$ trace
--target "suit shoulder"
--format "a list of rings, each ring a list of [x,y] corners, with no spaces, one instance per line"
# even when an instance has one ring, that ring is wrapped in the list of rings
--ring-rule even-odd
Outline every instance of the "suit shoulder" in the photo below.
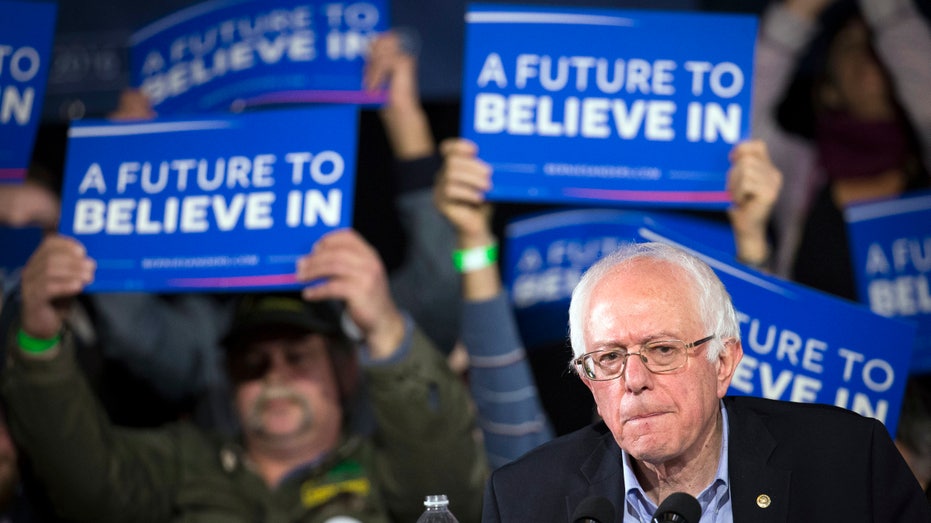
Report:
[[[577,467],[581,462],[589,457],[595,448],[608,442],[614,443],[610,432],[603,422],[598,422],[545,443],[528,452],[518,459],[500,467],[492,473],[492,478],[536,477],[537,474],[544,474],[568,466]]]
[[[604,468],[614,469],[615,481],[620,481],[620,450],[610,432],[603,423],[597,423],[551,441],[529,452],[517,460],[495,470],[486,486],[484,514],[488,521],[546,521],[565,520],[569,516],[566,496],[586,489],[594,475],[607,473]]]
[[[839,429],[854,431],[871,431],[883,426],[880,422],[843,408],[826,404],[793,402],[743,396],[738,397],[726,397],[725,402],[729,415],[738,418],[751,414],[761,419],[770,429],[782,430],[823,432],[828,431],[835,432]]]

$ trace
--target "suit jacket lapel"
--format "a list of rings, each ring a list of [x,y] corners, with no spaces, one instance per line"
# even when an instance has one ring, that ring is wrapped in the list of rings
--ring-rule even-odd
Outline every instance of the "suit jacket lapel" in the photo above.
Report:
[[[624,490],[623,477],[621,462],[621,452],[610,431],[605,427],[602,436],[596,439],[596,443],[590,455],[582,464],[580,468],[581,475],[589,482],[566,496],[567,518],[571,517],[572,513],[582,500],[590,496],[602,496],[609,500],[615,508],[619,520],[622,515],[624,504],[623,494]]]
[[[754,413],[726,401],[729,423],[729,477],[734,521],[740,522],[747,521],[758,523],[784,523],[788,521],[788,506],[791,471],[774,468],[768,464],[769,458],[776,448],[776,442],[768,430]]]

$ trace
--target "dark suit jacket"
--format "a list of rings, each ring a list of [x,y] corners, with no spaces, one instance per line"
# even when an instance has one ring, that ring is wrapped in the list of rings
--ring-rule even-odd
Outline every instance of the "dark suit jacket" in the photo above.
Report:
[[[931,523],[931,509],[918,483],[881,423],[840,408],[822,405],[792,403],[745,397],[728,397],[724,400],[729,422],[729,480],[735,523],[866,522],[891,522]],[[483,522],[567,522],[582,499],[595,494],[609,499],[617,509],[616,521],[622,521],[625,491],[619,447],[604,423],[598,423],[554,440],[494,472],[487,485],[484,501]],[[767,508],[758,507],[757,498],[764,493],[772,502]]]

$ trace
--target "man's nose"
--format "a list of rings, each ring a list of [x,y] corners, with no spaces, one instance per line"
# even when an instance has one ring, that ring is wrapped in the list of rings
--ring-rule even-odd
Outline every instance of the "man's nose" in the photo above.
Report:
[[[639,353],[629,353],[623,377],[625,381],[626,388],[633,392],[638,392],[650,388],[652,383],[652,374],[647,368],[643,358]]]
[[[268,352],[268,367],[264,378],[268,381],[279,381],[286,377],[290,371],[290,367],[283,353],[277,350],[272,350]]]

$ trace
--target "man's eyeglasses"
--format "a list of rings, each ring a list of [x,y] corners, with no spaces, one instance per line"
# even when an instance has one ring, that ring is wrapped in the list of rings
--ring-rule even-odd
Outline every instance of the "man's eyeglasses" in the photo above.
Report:
[[[589,352],[581,356],[573,361],[580,374],[593,381],[603,381],[615,379],[623,375],[625,371],[628,358],[633,355],[639,356],[640,360],[650,372],[658,374],[668,373],[678,369],[685,365],[688,359],[689,349],[698,347],[714,339],[716,335],[711,335],[688,344],[680,340],[655,340],[642,344],[639,352],[631,352],[626,349],[606,349]]]
[[[237,383],[259,379],[265,376],[272,367],[273,352],[280,352],[285,363],[289,369],[301,371],[307,370],[319,362],[321,351],[304,343],[290,343],[279,349],[244,349],[230,355],[229,362],[229,373],[232,380]]]

